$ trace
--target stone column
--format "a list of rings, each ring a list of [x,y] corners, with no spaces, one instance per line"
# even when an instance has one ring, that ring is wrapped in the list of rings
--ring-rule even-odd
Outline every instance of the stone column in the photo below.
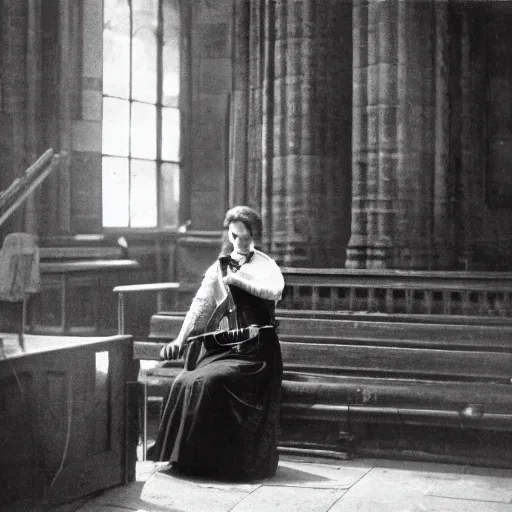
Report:
[[[72,147],[72,116],[71,90],[73,85],[71,71],[74,67],[71,60],[78,57],[72,55],[72,35],[71,31],[72,17],[72,5],[65,0],[60,0],[59,5],[59,54],[60,58],[59,79],[60,100],[59,109],[59,148],[61,156],[59,160],[60,167],[58,172],[59,184],[58,192],[59,204],[59,231],[68,234],[71,230],[71,189],[70,166]]]
[[[80,4],[76,4],[74,9],[70,14],[70,49],[63,58],[67,59],[67,65],[76,72],[76,76],[64,76],[61,80],[73,80],[75,95],[68,99],[63,99],[63,121],[61,127],[61,133],[66,125],[71,126],[72,137],[61,136],[62,143],[69,145],[70,151],[69,173],[71,184],[60,184],[65,187],[65,198],[71,199],[68,208],[64,199],[61,204],[63,218],[70,226],[73,232],[86,233],[97,233],[102,231],[101,178],[102,154],[102,76],[103,46],[102,42],[103,30],[103,6],[101,0],[83,0]],[[65,222],[60,229],[66,227]]]
[[[314,0],[290,1],[276,2],[275,27],[275,59],[273,128],[272,186],[273,252],[279,261],[290,266],[319,266],[342,267],[348,238],[350,217],[350,198],[351,74],[351,6],[337,0],[319,2]]]
[[[2,174],[0,178],[0,190],[7,188],[29,165],[26,153],[27,105],[26,49],[28,26],[28,1],[16,0],[4,0],[3,4],[2,37],[2,87],[1,108],[3,125],[0,130],[2,132],[0,148],[6,152],[6,156],[2,156]],[[18,211],[2,228],[3,232],[23,230],[23,218]]]
[[[340,0],[250,0],[249,28],[249,52],[247,142],[247,164],[246,177],[240,175],[244,170],[236,168],[241,184],[245,180],[247,203],[261,209],[266,230],[264,245],[280,263],[290,265],[342,267],[350,231],[352,67],[351,4]],[[241,136],[233,135],[238,141],[232,151],[241,153]],[[241,49],[235,59],[244,58]]]
[[[354,268],[432,268],[436,265],[435,234],[441,241],[447,236],[436,218],[445,213],[447,205],[447,148],[441,143],[436,153],[435,141],[446,141],[447,132],[446,27],[447,4],[428,0],[419,2],[395,0],[369,0],[367,4],[361,0],[354,7],[354,54],[354,93],[353,211],[352,236],[347,254],[347,266]],[[367,36],[367,46],[359,42]]]
[[[397,33],[398,2],[394,0],[379,2],[378,19],[378,84],[374,87],[379,90],[377,95],[378,129],[378,153],[377,157],[378,165],[378,177],[376,209],[377,213],[377,236],[374,242],[373,256],[369,254],[369,266],[377,267],[388,266],[393,257],[394,228],[396,200],[396,180],[395,171],[397,163],[397,122],[398,101],[397,88]]]
[[[347,268],[376,268],[389,266],[392,259],[396,200],[397,130],[397,26],[398,0],[368,1],[360,0],[354,4],[353,17],[354,49],[354,114],[353,153],[352,234],[347,255]]]
[[[436,4],[435,77],[435,164],[434,197],[434,266],[438,268],[449,268],[452,262],[453,242],[451,234],[450,207],[450,184],[448,179],[450,126],[449,113],[450,109],[449,102],[449,57],[448,44],[449,40],[448,25],[448,1]]]
[[[37,160],[44,150],[40,136],[42,120],[42,35],[41,18],[42,0],[33,0],[28,3],[27,42],[26,58],[27,76],[27,113],[26,146],[27,158],[29,165]],[[26,200],[25,207],[24,230],[27,232],[38,233],[40,211],[38,198],[41,192],[37,191]]]
[[[398,155],[397,177],[398,189],[397,197],[398,201],[396,245],[398,249],[394,266],[405,268],[432,268],[433,242],[433,218],[435,163],[435,59],[436,53],[435,40],[432,36],[435,32],[435,1],[427,2],[399,2],[398,47]]]
[[[246,172],[246,177],[240,176],[240,179],[245,180],[246,187],[245,194],[247,205],[261,210],[262,172],[262,115],[263,61],[264,36],[263,25],[265,17],[265,6],[266,0],[250,0],[249,33],[249,58],[248,123],[248,164]]]
[[[351,236],[348,249],[346,267],[351,268],[366,268],[366,250],[368,245],[367,228],[367,183],[368,161],[367,143],[368,127],[367,97],[368,57],[368,0],[354,0],[353,7],[353,88],[352,173],[352,209]]]
[[[231,119],[231,152],[229,178],[229,205],[245,204],[246,200],[247,160],[247,128],[248,122],[247,109],[249,86],[249,34],[248,30],[250,15],[250,0],[234,0],[233,7],[234,41],[233,48],[234,56],[233,79],[233,91]]]

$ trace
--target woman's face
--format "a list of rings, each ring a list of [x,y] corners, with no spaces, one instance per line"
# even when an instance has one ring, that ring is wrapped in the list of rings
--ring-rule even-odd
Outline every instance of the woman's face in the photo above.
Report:
[[[251,250],[251,245],[253,240],[251,235],[249,231],[244,223],[240,221],[236,221],[231,223],[230,222],[228,229],[230,242],[232,243],[235,251],[240,254],[248,254]]]

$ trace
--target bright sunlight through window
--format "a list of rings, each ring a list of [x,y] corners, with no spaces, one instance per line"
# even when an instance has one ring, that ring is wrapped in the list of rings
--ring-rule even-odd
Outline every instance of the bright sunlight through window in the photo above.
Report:
[[[103,226],[107,228],[139,228],[174,227],[178,225],[180,119],[178,104],[180,82],[179,23],[179,0],[104,0],[103,63],[103,139],[102,182]]]

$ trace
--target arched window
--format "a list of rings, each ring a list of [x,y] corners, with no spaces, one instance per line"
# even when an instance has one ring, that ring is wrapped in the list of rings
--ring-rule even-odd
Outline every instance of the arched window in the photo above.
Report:
[[[104,0],[103,61],[102,219],[104,228],[159,228],[173,227],[178,224],[180,161],[180,118],[179,105],[180,81],[180,23],[179,0]]]

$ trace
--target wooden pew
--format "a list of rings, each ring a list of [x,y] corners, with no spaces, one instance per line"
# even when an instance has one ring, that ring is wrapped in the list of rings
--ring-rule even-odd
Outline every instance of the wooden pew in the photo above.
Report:
[[[388,321],[361,321],[339,315],[327,319],[289,314],[279,316],[279,333],[285,370],[283,383],[280,445],[283,451],[302,451],[329,456],[358,455],[394,457],[508,467],[512,467],[512,326],[487,324],[474,319],[473,324],[419,323]],[[155,355],[162,342],[172,339],[180,328],[184,315],[180,313],[161,313],[151,317],[151,342],[135,342],[135,358],[150,358]],[[155,368],[146,377],[153,393],[168,385],[178,370],[174,362],[174,368]]]
[[[136,260],[129,257],[125,250],[114,240],[99,235],[90,237],[46,238],[40,246],[41,293],[34,296],[30,303],[29,328],[30,332],[40,334],[81,335],[90,336],[116,334],[116,320],[115,315],[116,299],[111,290],[116,286],[133,281],[139,266]]]

